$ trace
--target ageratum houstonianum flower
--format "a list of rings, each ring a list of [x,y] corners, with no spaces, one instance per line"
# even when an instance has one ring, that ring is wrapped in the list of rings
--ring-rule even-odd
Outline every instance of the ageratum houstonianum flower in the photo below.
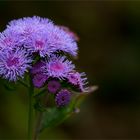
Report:
[[[30,71],[32,75],[38,74],[39,72],[39,74],[42,73],[43,73],[43,68],[42,70],[43,66],[47,65],[44,63],[46,62],[40,61],[39,61],[33,65]]]
[[[66,89],[62,89],[62,90],[57,93],[59,94],[56,94],[55,101],[58,107],[64,106],[69,104],[71,98],[71,94],[70,91],[69,91]]]
[[[67,32],[62,29],[58,26],[54,25],[56,26],[52,26],[47,29],[47,35],[48,33],[47,37],[48,36],[47,44],[48,48],[47,46],[48,51],[52,52],[59,51],[63,51],[72,55],[72,56],[76,56],[77,54],[78,46],[77,48],[77,43],[76,43],[74,38]]]
[[[21,41],[22,39],[18,37],[20,36],[16,36],[16,35],[9,32],[5,33],[7,32],[2,32],[4,33],[0,33],[0,49],[1,51],[9,49],[10,50],[14,49],[12,48],[18,48],[16,47],[21,46]]]
[[[68,81],[75,86],[79,86],[77,87],[83,92],[88,92],[88,87],[85,86],[89,83],[87,81],[86,74],[84,72],[80,73],[75,71],[71,72],[70,72],[67,77]]]
[[[5,32],[9,32],[22,37],[24,42],[22,43],[26,43],[27,40],[31,38],[29,37],[33,37],[31,36],[39,33],[42,33],[46,31],[46,28],[50,28],[48,27],[53,25],[52,21],[46,18],[43,18],[36,16],[33,17],[26,17],[15,20],[12,20],[7,26],[7,30],[6,28]]]
[[[47,80],[48,78],[48,76],[42,73],[37,73],[37,74],[33,76],[33,84],[36,88],[40,88],[43,87],[43,86]]]
[[[61,87],[61,85],[59,81],[57,80],[50,80],[47,85],[48,89],[49,92],[55,94]]]
[[[52,21],[48,19],[35,16],[31,18],[29,17],[11,21],[7,27],[8,28],[4,31],[9,34],[10,33],[15,34],[12,36],[17,36],[22,39],[20,39],[22,43],[22,47],[23,46],[28,49],[31,53],[36,52],[38,52],[39,53],[41,57],[45,57],[45,56],[57,51],[62,51],[70,54],[76,57],[78,48],[74,38],[67,32],[62,29],[58,26],[53,24],[53,22]]]
[[[32,58],[28,56],[27,52],[25,50],[17,49],[13,51],[9,50],[5,50],[5,51],[0,53],[0,76],[2,76],[4,78],[9,80],[10,81],[15,81],[20,78],[23,78],[24,74],[24,73],[28,71],[28,68],[30,68],[30,63],[32,62]]]
[[[77,45],[72,36],[68,33],[63,30],[58,26],[56,26],[52,24],[52,26],[48,26],[46,27],[46,31],[41,32],[37,34],[32,35],[28,41],[26,43],[25,47],[28,48],[29,51],[34,52],[39,52],[39,53],[41,57],[45,57],[46,55],[50,56],[49,55],[55,52],[60,51],[66,52],[74,56],[78,55],[77,54]]]
[[[50,60],[46,61],[46,66],[42,68],[44,68],[44,72],[50,77],[53,77],[61,79],[67,78],[68,73],[72,71],[75,67],[74,63],[73,65],[72,62],[65,58],[67,57],[63,56],[52,55],[49,59]]]
[[[63,106],[68,105],[71,99],[71,94],[73,90],[77,90],[81,92],[89,92],[89,88],[87,86],[87,79],[85,73],[80,73],[76,71],[75,66],[65,55],[66,53],[73,56],[77,56],[78,47],[77,46],[77,41],[79,41],[78,36],[67,27],[63,26],[55,25],[50,19],[38,17],[37,15],[33,17],[27,17],[11,21],[7,26],[7,27],[0,35],[0,76],[10,81],[16,81],[20,78],[23,78],[26,71],[31,76],[34,87],[39,88],[43,88],[50,93],[54,94],[56,105],[59,107]]]

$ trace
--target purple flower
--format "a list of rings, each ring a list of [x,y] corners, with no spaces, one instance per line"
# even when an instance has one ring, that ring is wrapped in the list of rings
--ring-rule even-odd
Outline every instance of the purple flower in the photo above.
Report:
[[[31,69],[31,71],[30,71],[32,75],[38,74],[39,73],[43,73],[42,68],[44,65],[45,67],[45,63],[42,61],[38,61],[40,62],[35,63]]]
[[[40,43],[38,42],[43,40],[35,40],[37,37],[37,39],[41,39],[42,36],[47,32],[47,28],[51,28],[49,27],[54,25],[53,24],[50,20],[46,18],[43,18],[36,16],[32,17],[27,17],[11,21],[7,26],[7,29],[3,32],[6,34],[12,34],[11,36],[12,40],[15,36],[16,38],[20,42],[20,46],[18,45],[20,48],[21,46],[29,49],[28,52],[29,53],[35,52],[39,52],[41,56],[43,55],[44,56],[42,53],[40,53],[40,49],[41,49],[43,53],[43,46],[42,48],[38,46],[41,46],[41,41]],[[44,49],[45,51],[45,48]]]
[[[23,46],[28,49],[29,52],[39,52],[39,53],[41,57],[45,57],[47,55],[51,56],[51,53],[58,51],[63,51],[72,55],[76,57],[78,48],[74,38],[67,32],[63,29],[58,26],[55,25],[48,19],[35,16],[33,17],[28,17],[16,20],[11,21],[7,27],[7,28],[5,31],[5,33],[9,34],[13,34],[13,38],[15,36],[18,38],[20,38],[20,42],[22,45]]]
[[[86,86],[87,83],[88,85],[87,78],[85,76],[87,75],[83,72],[84,73],[74,72],[70,72],[67,77],[69,82],[74,85],[79,87],[79,89],[83,92],[88,92],[88,86],[86,89],[85,85]]]
[[[19,79],[20,77],[23,78],[24,73],[28,71],[28,68],[30,68],[30,64],[32,61],[32,59],[27,55],[25,50],[17,49],[15,51],[7,50],[3,52],[0,53],[0,76],[2,76],[4,78],[9,80],[10,81],[15,81]]]
[[[75,41],[75,39],[73,39],[73,37],[68,34],[70,33],[65,32],[63,29],[58,26],[50,26],[47,30],[47,48],[48,52],[62,51],[70,54],[73,56],[76,56],[77,54],[78,49],[77,44]]]
[[[0,33],[0,50],[2,51],[8,49],[6,48],[10,49],[12,47],[10,46],[15,46],[15,44],[13,38],[10,36],[6,36],[2,33]]]
[[[52,80],[48,82],[48,90],[50,93],[54,93],[54,94],[60,89],[61,85],[59,81],[57,80]]]
[[[75,67],[72,63],[71,61],[67,60],[65,56],[60,56],[52,55],[49,60],[49,61],[46,62],[46,66],[44,67],[44,71],[49,77],[53,77],[61,79],[66,78],[67,78],[68,73],[72,71]]]
[[[34,75],[33,80],[33,84],[36,88],[40,88],[43,87],[43,86],[48,78],[48,76],[42,73],[37,73],[39,74]]]
[[[40,32],[40,33],[32,35],[28,41],[26,43],[24,47],[28,49],[29,52],[33,53],[34,52],[38,52],[41,57],[45,57],[46,55],[50,55],[51,52],[48,50],[48,48],[47,44],[48,46],[47,42],[48,38],[47,39],[47,34],[45,33]]]
[[[58,107],[64,106],[69,104],[71,97],[71,93],[66,89],[62,89],[57,95],[56,93],[55,101]]]
[[[67,77],[69,82],[74,85],[78,85],[78,80],[80,77],[79,73],[77,72],[70,72]]]
[[[4,33],[0,33],[0,49],[1,51],[9,49],[12,50],[14,48],[18,48],[16,47],[21,46],[21,39],[17,36],[11,33],[10,33],[2,32]]]
[[[72,37],[74,36],[69,35],[69,33],[65,31],[58,26],[52,24],[48,26],[46,26],[46,29],[44,31],[34,34],[30,37],[26,43],[25,47],[31,52],[39,52],[39,53],[41,57],[45,57],[46,55],[50,56],[53,53],[58,51],[62,51],[70,54],[76,57],[78,48],[74,38]]]
[[[34,17],[25,17],[20,19],[14,20],[13,20],[10,22],[9,23],[7,26],[7,27],[6,31],[8,32],[12,32],[20,36],[22,36],[25,41],[31,37],[32,35],[44,32],[45,30],[46,32],[46,28],[53,24],[52,21],[46,18],[42,18],[37,16],[32,16]]]

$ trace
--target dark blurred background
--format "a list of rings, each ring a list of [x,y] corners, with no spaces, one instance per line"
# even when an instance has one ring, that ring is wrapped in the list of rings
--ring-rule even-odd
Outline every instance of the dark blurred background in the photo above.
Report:
[[[91,85],[98,85],[100,89],[88,96],[81,106],[81,112],[67,120],[61,125],[53,129],[44,131],[41,135],[42,139],[117,139],[140,139],[140,81],[139,83],[140,77],[140,1],[98,1],[88,1],[63,1],[21,2],[16,1],[14,2],[8,2],[0,1],[0,31],[4,30],[7,23],[11,20],[28,16],[36,15],[49,18],[57,24],[67,26],[78,34],[80,38],[79,44],[79,59],[75,61],[75,62],[79,69],[85,71],[87,74]],[[1,80],[0,89],[0,140],[16,139],[18,140],[26,138],[27,129],[27,118],[28,102],[26,90],[22,87],[18,87],[16,91],[6,91],[3,87],[2,81]]]

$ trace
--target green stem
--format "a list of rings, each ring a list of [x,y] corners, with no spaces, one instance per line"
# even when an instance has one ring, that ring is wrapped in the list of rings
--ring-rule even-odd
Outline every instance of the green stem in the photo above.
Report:
[[[31,76],[30,79],[30,85],[28,89],[29,89],[29,106],[28,121],[28,140],[32,140],[33,126],[33,125],[34,119],[33,121],[34,113],[34,106],[33,108],[34,100],[33,96],[34,94],[34,85],[33,87]]]
[[[33,140],[38,140],[39,135],[40,131],[41,124],[43,112],[38,112],[38,116],[35,129],[34,136]]]
[[[42,123],[43,112],[36,112],[38,113],[37,116],[38,114],[37,118],[38,117],[36,122],[35,133],[34,131],[34,136],[33,140],[38,140],[38,139],[40,132],[42,125],[41,127]],[[50,94],[46,93],[46,95],[43,99],[43,103],[46,108],[47,108],[47,103],[48,95]],[[45,89],[43,91],[42,89],[42,93],[41,91],[40,94],[44,93]]]

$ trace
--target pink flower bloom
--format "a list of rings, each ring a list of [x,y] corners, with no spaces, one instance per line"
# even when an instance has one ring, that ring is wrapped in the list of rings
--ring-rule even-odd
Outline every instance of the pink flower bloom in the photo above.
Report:
[[[48,90],[49,92],[54,94],[60,89],[61,85],[59,81],[57,80],[52,80],[50,81],[49,81],[47,86],[48,88]]]
[[[87,89],[89,88],[84,87],[88,84],[87,79],[85,76],[87,75],[83,72],[83,73],[76,72],[74,71],[75,72],[71,72],[67,75],[69,76],[67,77],[69,82],[75,86],[78,86],[81,91],[84,92],[88,92]]]
[[[50,77],[55,77],[60,79],[67,78],[68,73],[74,69],[75,67],[72,63],[71,61],[67,60],[65,56],[60,56],[52,55],[49,59],[49,60],[50,61],[46,62],[46,66],[44,68],[44,72]]]
[[[58,107],[65,106],[69,104],[71,98],[71,94],[70,91],[66,90],[68,89],[63,89],[59,92],[58,93],[57,95],[56,93],[55,101]]]
[[[33,80],[33,84],[36,88],[40,88],[44,86],[45,83],[48,78],[48,76],[42,73],[37,73],[39,74],[34,75]]]
[[[27,55],[25,50],[22,50],[18,49],[14,51],[8,50],[5,51],[0,53],[0,76],[2,76],[2,77],[11,81],[15,81],[19,79],[20,77],[23,78],[24,73],[27,72],[30,67],[30,64],[32,61],[31,57],[30,57]]]

